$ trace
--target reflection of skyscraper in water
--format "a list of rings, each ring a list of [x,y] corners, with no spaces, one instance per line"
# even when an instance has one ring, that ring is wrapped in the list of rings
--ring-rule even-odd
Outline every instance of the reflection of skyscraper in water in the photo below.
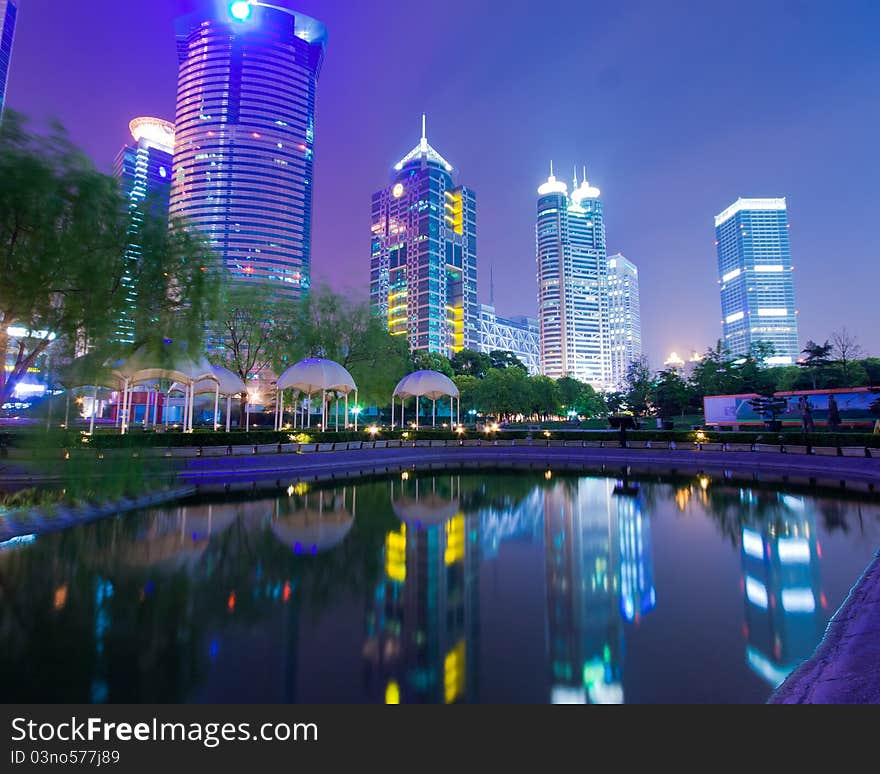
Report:
[[[551,672],[551,700],[555,703],[619,703],[623,700],[622,678],[623,630],[619,607],[619,577],[618,526],[612,518],[612,483],[603,479],[581,479],[563,482],[545,493],[545,527],[548,642]]]
[[[758,524],[743,527],[741,552],[745,595],[745,622],[747,641],[747,661],[752,669],[773,686],[779,685],[798,664],[810,656],[820,638],[824,624],[819,561],[820,557],[814,514],[807,510],[804,499],[788,495],[778,495],[779,505]],[[745,504],[754,504],[754,497],[749,490],[740,492]]]
[[[625,621],[629,623],[637,622],[656,606],[656,593],[654,584],[651,542],[650,520],[643,517],[640,500],[636,497],[620,496],[617,500],[618,526],[620,545],[620,610]]]
[[[479,579],[479,518],[474,515],[465,515],[459,507],[459,477],[407,480],[392,488],[392,506],[401,523],[385,537],[383,575],[367,608],[365,653],[367,694],[373,699],[387,703],[450,703],[476,700],[477,683]]]

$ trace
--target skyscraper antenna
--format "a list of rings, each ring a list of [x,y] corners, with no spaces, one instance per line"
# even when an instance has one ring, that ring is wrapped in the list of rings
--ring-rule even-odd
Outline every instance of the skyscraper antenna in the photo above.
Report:
[[[422,118],[422,132],[421,139],[426,140],[426,115],[427,114],[423,113]]]
[[[552,158],[550,161],[550,176],[551,178],[554,177],[553,164]]]
[[[587,182],[587,178],[586,167],[584,164],[583,169],[583,180],[585,184]]]
[[[573,191],[574,189],[575,191],[578,187],[578,183],[576,165],[574,165]]]

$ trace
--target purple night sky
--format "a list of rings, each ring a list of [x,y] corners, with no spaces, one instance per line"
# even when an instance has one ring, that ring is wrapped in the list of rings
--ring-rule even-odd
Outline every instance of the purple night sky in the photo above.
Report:
[[[428,139],[459,170],[459,181],[477,190],[481,302],[489,299],[489,263],[494,263],[496,305],[502,314],[536,313],[534,226],[536,191],[553,159],[559,176],[570,180],[573,164],[587,164],[590,181],[603,190],[609,253],[621,251],[640,266],[644,348],[656,368],[670,351],[703,350],[721,336],[713,217],[738,197],[788,197],[801,340],[826,338],[835,327],[848,326],[868,352],[880,355],[877,307],[880,269],[877,241],[878,126],[880,122],[880,5],[874,0],[777,0],[638,2],[447,0],[440,4],[382,0],[302,0],[294,7],[327,23],[330,43],[318,93],[313,249],[313,278],[366,296],[369,271],[369,195],[387,182],[391,166],[418,142],[421,112],[428,112]],[[127,121],[142,114],[174,119],[176,65],[173,21],[180,0],[22,0],[8,95],[9,106],[39,119],[57,116],[104,171],[128,136]]]

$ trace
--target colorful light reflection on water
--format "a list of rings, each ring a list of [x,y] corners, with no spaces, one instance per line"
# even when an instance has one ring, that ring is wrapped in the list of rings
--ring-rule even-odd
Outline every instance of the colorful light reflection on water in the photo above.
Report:
[[[0,554],[0,697],[3,701],[138,702],[541,702],[568,703],[673,702],[759,702],[814,650],[831,615],[880,546],[880,505],[874,503],[695,479],[636,480],[537,473],[416,474],[328,489],[292,486],[271,497],[250,501],[198,502],[112,520],[8,545]]]

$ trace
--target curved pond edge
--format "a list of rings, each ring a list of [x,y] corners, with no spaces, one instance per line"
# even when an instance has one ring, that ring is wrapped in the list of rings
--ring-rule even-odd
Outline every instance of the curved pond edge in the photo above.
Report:
[[[798,666],[776,690],[767,702],[774,704],[857,704],[880,703],[880,550],[852,588],[841,606],[831,618],[824,634],[812,657]]]
[[[76,507],[60,505],[55,507],[52,512],[39,508],[9,512],[0,519],[0,544],[16,539],[58,531],[134,511],[175,502],[197,493],[197,487],[189,485],[151,493],[134,498],[124,498],[102,504],[93,504]]]

